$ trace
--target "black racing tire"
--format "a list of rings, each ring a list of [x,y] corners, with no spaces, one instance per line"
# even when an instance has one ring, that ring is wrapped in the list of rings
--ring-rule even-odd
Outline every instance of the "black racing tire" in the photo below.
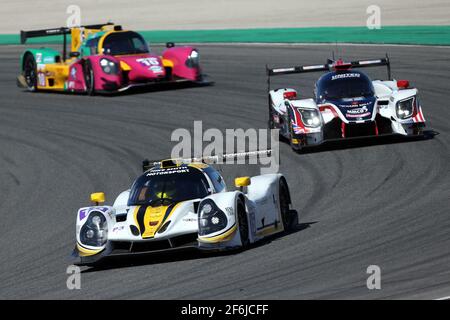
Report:
[[[268,128],[271,129],[275,129],[274,120],[273,121],[272,106],[272,100],[269,95],[269,100],[268,113],[269,117],[268,122]]]
[[[242,248],[244,248],[248,247],[250,241],[249,240],[249,225],[245,208],[245,205],[241,199],[239,199],[237,203],[237,212],[238,228],[240,235],[241,240]]]
[[[37,75],[37,67],[36,62],[34,56],[30,53],[26,53],[26,54],[23,61],[23,74],[27,86],[27,90],[33,92],[37,91],[38,76]]]
[[[95,95],[95,83],[94,72],[90,60],[86,60],[83,66],[85,85],[86,83],[86,93],[91,96]]]
[[[280,209],[281,217],[284,229],[287,232],[291,231],[295,228],[298,223],[298,216],[296,211],[290,209],[291,200],[289,190],[287,183],[283,177],[279,181],[279,197]]]

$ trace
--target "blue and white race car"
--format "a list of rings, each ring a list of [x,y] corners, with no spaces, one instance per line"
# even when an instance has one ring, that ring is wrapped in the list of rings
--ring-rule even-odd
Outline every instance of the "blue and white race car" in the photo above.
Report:
[[[318,145],[330,140],[360,137],[398,134],[405,136],[417,136],[422,135],[425,122],[418,96],[418,89],[409,87],[409,80],[392,80],[389,57],[381,59],[347,62],[340,60],[335,61],[329,60],[326,65],[300,66],[284,68],[267,69],[269,90],[269,129],[280,129],[280,134],[289,141],[294,150],[299,150],[305,147]],[[313,99],[299,99],[296,89],[288,88],[270,89],[270,76],[313,72],[328,71],[316,82]],[[384,81],[378,80],[373,81],[364,73],[353,68],[387,66],[389,80]]]

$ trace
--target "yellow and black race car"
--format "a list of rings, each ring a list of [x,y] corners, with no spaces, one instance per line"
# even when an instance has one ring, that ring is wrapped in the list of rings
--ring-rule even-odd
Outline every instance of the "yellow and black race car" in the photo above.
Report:
[[[144,162],[144,173],[134,181],[130,189],[124,191],[117,197],[112,205],[104,205],[105,197],[104,193],[93,193],[91,199],[95,205],[79,209],[77,213],[76,226],[76,244],[74,255],[79,265],[93,265],[107,257],[129,255],[139,253],[191,248],[202,250],[220,250],[244,247],[263,238],[289,229],[298,223],[297,211],[291,209],[291,200],[288,185],[283,174],[268,174],[251,177],[239,177],[235,179],[236,190],[229,190],[226,185],[224,179],[218,171],[206,163],[194,161],[166,160],[155,163]]]

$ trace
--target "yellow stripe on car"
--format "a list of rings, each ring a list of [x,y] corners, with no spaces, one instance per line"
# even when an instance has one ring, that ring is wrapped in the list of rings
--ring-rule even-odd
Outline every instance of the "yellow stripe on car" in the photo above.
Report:
[[[206,165],[208,164],[200,163],[191,163],[187,166],[192,167],[198,169],[204,169],[210,166]]]
[[[227,231],[219,235],[211,237],[199,237],[199,239],[198,240],[202,242],[213,243],[224,242],[228,241],[232,239],[234,235],[237,230],[237,225],[235,225],[232,227]]]
[[[98,46],[98,53],[101,54],[103,53],[103,45],[104,41],[108,35],[112,34],[110,33],[121,32],[119,31],[114,31],[112,30],[107,32],[99,39]]]
[[[140,234],[140,229],[139,224],[137,218],[137,213],[139,212],[140,206],[136,206],[133,213],[134,220],[136,223],[136,225],[135,225],[137,228]]]
[[[282,223],[281,223],[276,226],[275,225],[269,226],[265,228],[258,231],[256,235],[259,236],[266,236],[270,235],[283,231],[284,228]]]
[[[168,206],[164,206],[154,207],[148,206],[144,214],[144,231],[142,234],[142,238],[149,238],[154,237],[154,235],[162,222],[168,208]]]
[[[90,256],[100,253],[103,249],[88,249],[83,247],[77,243],[76,245],[77,247],[78,252],[79,250],[79,255],[83,257]]]

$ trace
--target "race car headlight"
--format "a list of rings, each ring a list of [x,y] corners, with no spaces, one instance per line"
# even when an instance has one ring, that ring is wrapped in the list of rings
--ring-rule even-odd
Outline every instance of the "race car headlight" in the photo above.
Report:
[[[399,119],[405,119],[411,117],[413,114],[415,103],[416,97],[412,97],[407,99],[403,100],[397,102],[396,107],[396,114]]]
[[[115,62],[105,58],[102,58],[100,61],[100,65],[104,73],[109,74],[118,74],[119,69],[117,64]]]
[[[195,68],[199,66],[199,53],[197,50],[193,50],[186,61],[186,65],[190,68]]]
[[[202,202],[199,208],[199,235],[202,236],[217,232],[225,228],[228,224],[228,220],[224,212],[220,210],[214,202],[213,200],[207,199]]]
[[[320,126],[321,125],[321,121],[319,113],[316,109],[306,109],[298,108],[298,110],[301,116],[303,124],[308,127],[316,128]]]
[[[106,219],[104,215],[100,212],[96,211],[92,211],[89,216],[86,222],[82,227],[80,231],[80,239],[81,243],[88,246],[99,247],[103,246],[106,243],[108,234],[108,227]]]

